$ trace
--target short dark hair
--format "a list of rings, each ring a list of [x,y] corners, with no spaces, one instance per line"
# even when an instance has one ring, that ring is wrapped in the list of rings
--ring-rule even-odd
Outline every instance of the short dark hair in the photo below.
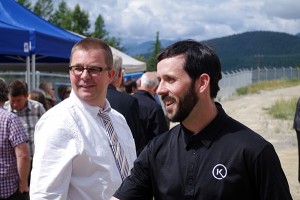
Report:
[[[185,63],[183,67],[184,69],[191,78],[193,82],[202,74],[205,73],[209,75],[211,80],[210,85],[210,97],[215,98],[220,89],[218,83],[220,79],[221,81],[222,76],[221,69],[221,64],[219,59],[215,52],[211,48],[206,45],[194,40],[182,40],[184,41],[179,41],[171,45],[160,51],[157,57],[158,62],[166,58],[182,55],[185,57]]]
[[[109,69],[112,69],[113,67],[113,55],[110,46],[102,40],[97,38],[85,38],[81,40],[74,45],[71,51],[70,62],[71,63],[72,61],[72,57],[75,51],[76,52],[78,50],[93,50],[91,49],[98,50],[102,50],[104,51],[106,67]]]
[[[0,102],[4,102],[8,100],[8,88],[6,82],[5,83],[4,79],[0,78]]]
[[[28,95],[28,87],[26,82],[22,80],[16,79],[18,80],[13,80],[13,81],[9,83],[8,88],[9,95],[14,97],[17,96],[24,95],[24,96]]]
[[[135,79],[131,79],[133,80],[129,80],[124,83],[124,86],[126,93],[130,93],[129,94],[133,92],[132,88],[137,88],[137,83]]]

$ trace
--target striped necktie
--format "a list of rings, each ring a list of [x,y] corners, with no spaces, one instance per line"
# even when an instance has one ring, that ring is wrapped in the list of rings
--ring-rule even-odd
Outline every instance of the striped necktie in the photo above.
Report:
[[[117,167],[118,167],[122,180],[124,180],[128,175],[129,171],[129,167],[128,162],[126,158],[125,153],[120,144],[118,140],[118,137],[113,127],[112,122],[107,112],[103,111],[99,111],[99,115],[102,119],[104,123],[104,124],[107,134],[110,144],[110,146],[114,155]]]

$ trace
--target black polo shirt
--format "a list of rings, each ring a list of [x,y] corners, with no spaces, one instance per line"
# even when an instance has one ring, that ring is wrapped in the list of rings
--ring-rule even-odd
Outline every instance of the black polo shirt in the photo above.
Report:
[[[167,132],[153,139],[145,148],[135,162],[130,175],[122,184],[114,196],[122,200],[150,199],[154,196],[156,200],[186,200],[190,199],[201,200],[258,200],[262,199],[283,200],[287,200],[292,199],[289,191],[289,187],[278,157],[272,145],[257,134],[245,126],[230,117],[225,113],[220,104],[217,103],[218,114],[214,120],[204,129],[200,133],[194,134],[189,131],[181,124],[173,128]]]

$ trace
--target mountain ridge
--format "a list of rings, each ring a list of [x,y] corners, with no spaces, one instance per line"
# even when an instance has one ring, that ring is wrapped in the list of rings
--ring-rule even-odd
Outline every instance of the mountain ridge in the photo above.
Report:
[[[300,66],[300,33],[293,35],[284,32],[262,31],[253,31],[251,32],[247,32],[201,41],[202,42],[214,48],[221,61],[223,71],[229,71],[244,68],[251,68],[259,66],[264,67],[279,67]],[[130,48],[125,47],[128,54],[132,56],[141,55],[145,57],[149,56],[151,52],[151,47],[155,41],[148,41],[137,45],[137,46],[132,45]],[[160,40],[162,48],[163,48],[175,42],[175,40]]]

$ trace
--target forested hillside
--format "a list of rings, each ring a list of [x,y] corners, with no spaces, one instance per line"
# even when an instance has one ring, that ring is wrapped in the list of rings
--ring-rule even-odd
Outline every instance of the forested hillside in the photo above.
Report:
[[[284,33],[265,31],[258,31],[254,32],[248,32],[240,34],[209,40],[203,42],[215,48],[220,58],[222,63],[223,71],[228,71],[241,68],[246,68],[257,67],[259,63],[261,68],[264,67],[287,67],[292,66],[292,67],[300,65],[300,37]]]
[[[223,71],[229,71],[244,68],[256,68],[259,64],[261,68],[266,67],[279,67],[300,66],[300,39],[299,35],[292,35],[285,33],[266,31],[255,31],[253,32],[247,32],[240,34],[233,35],[225,37],[208,40],[203,42],[215,48],[221,60]],[[152,46],[155,41],[149,41],[141,44],[129,47],[127,52],[132,56],[139,55],[146,57],[150,55],[151,44]],[[165,40],[161,40],[162,48],[176,41]]]

